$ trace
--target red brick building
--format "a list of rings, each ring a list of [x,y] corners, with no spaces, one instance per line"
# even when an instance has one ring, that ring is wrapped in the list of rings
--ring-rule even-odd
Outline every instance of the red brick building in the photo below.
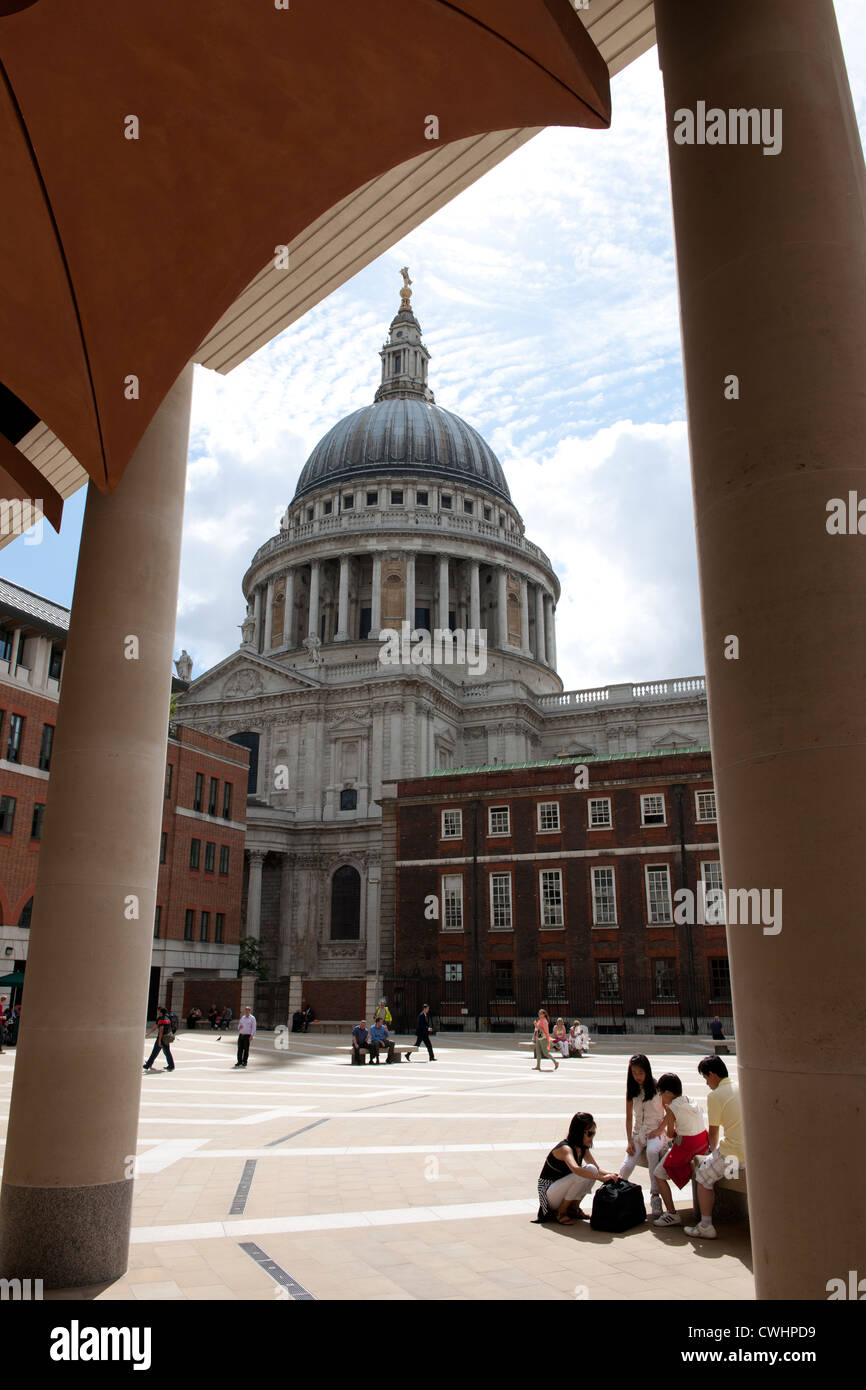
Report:
[[[164,1001],[172,984],[175,1003],[180,1003],[185,980],[236,977],[240,933],[249,752],[245,747],[181,726],[171,728],[167,748],[165,792],[148,1016]],[[50,803],[50,771],[69,614],[67,609],[0,579],[0,975],[25,968],[43,822]]]
[[[709,749],[585,759],[586,777],[575,777],[576,760],[448,771],[389,785],[383,797],[383,841],[393,857],[383,864],[383,905],[393,913],[395,950],[393,978],[386,980],[386,992],[409,1022],[424,993],[444,1027],[524,1029],[541,1004],[555,1017],[580,1018],[596,1031],[706,1031],[713,1014],[731,1020],[730,985],[724,921],[712,922],[699,892],[721,887],[715,801]]]

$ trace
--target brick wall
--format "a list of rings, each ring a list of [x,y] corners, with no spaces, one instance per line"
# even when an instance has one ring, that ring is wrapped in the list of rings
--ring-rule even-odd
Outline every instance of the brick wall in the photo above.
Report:
[[[363,1015],[365,1004],[365,979],[347,980],[327,980],[305,979],[303,985],[303,999],[314,1008],[317,1019],[321,1021],[340,1020],[350,1020],[358,1021]]]
[[[199,1022],[198,1028],[204,1027],[209,1028],[208,1011],[214,1002],[219,1009],[230,1005],[235,1021],[241,1013],[241,996],[242,982],[240,978],[232,979],[202,980],[198,979],[183,981],[184,988],[182,1010],[175,1001],[170,1007],[184,1020],[191,1009],[197,1007],[202,1010],[203,1020]]]

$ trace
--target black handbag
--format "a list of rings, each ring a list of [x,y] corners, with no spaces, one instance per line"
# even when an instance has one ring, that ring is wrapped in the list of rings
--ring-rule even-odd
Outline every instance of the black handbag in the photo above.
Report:
[[[620,1178],[613,1182],[604,1183],[594,1195],[590,1225],[592,1229],[612,1233],[621,1233],[646,1221],[645,1201],[642,1187]]]

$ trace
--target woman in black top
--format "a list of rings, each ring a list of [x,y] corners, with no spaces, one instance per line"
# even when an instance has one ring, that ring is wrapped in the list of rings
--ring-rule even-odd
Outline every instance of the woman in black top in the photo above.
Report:
[[[537,1221],[544,1222],[555,1219],[562,1225],[574,1224],[568,1210],[571,1206],[577,1219],[586,1219],[586,1214],[580,1208],[580,1201],[591,1189],[596,1181],[615,1181],[618,1175],[600,1170],[591,1151],[591,1143],[596,1133],[596,1126],[592,1115],[586,1112],[579,1112],[572,1117],[567,1137],[551,1150],[546,1159],[538,1180],[539,1206]]]

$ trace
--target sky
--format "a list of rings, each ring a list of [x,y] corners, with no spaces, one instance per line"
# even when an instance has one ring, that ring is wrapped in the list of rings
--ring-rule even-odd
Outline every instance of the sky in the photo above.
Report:
[[[547,553],[563,587],[557,614],[558,668],[566,690],[700,674],[704,672],[661,73],[654,48],[612,80],[613,122],[608,132],[551,128],[532,140],[226,377],[196,367],[175,654],[187,648],[197,676],[237,648],[245,609],[240,583],[255,550],[277,530],[304,462],[321,436],[342,416],[371,402],[380,378],[379,351],[399,302],[400,266],[410,266],[415,311],[432,357],[428,376],[437,404],[463,417],[487,439],[500,459],[529,538]],[[19,539],[0,553],[1,575],[67,606],[71,604],[84,498],[84,490],[67,502],[60,538],[46,525],[38,547]],[[862,0],[835,0],[861,135],[866,129],[866,5]]]

